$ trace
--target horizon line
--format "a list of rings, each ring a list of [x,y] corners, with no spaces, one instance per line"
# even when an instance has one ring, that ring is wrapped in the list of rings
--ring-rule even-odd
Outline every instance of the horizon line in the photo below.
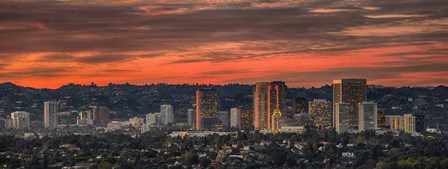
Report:
[[[13,82],[7,81],[3,82],[0,82],[0,86],[5,84],[10,83],[16,86],[28,88],[39,89],[50,89],[54,90],[59,89],[63,87],[71,85],[84,86],[91,86],[95,85],[97,87],[106,87],[110,85],[129,85],[138,86],[159,85],[163,84],[168,85],[181,85],[202,86],[209,86],[211,85],[216,86],[237,85],[247,85],[251,86],[255,85],[255,83],[251,84],[245,83],[221,83],[223,84],[215,83],[207,83],[209,84],[203,83],[170,83],[164,82],[150,83],[140,84],[127,82],[115,83],[110,82],[106,84],[102,85],[100,85],[94,82],[84,84],[71,82],[68,83],[55,88],[45,87],[42,88],[23,85],[20,85]],[[376,86],[385,87],[400,88],[404,87],[421,88],[432,88],[441,87],[439,86],[448,87],[442,84],[441,84],[433,86],[417,86],[419,85],[411,86],[405,86],[407,85],[401,86],[391,86],[375,84],[367,84],[367,86]],[[289,87],[287,84],[288,88],[303,88],[307,89],[314,88],[321,88],[327,86],[332,86],[331,82],[330,84],[325,84],[321,86],[315,86],[307,87],[303,86]],[[280,80],[275,80],[278,81],[282,81]]]

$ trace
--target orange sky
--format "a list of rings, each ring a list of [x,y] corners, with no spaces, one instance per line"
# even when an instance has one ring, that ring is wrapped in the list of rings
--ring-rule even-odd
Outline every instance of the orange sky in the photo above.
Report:
[[[333,79],[348,78],[368,78],[368,83],[390,86],[431,86],[448,84],[448,32],[445,28],[448,24],[448,15],[442,14],[446,6],[418,1],[414,3],[421,3],[418,8],[398,2],[383,3],[367,1],[324,4],[282,0],[275,2],[264,2],[248,3],[242,0],[220,1],[178,1],[174,0],[149,2],[136,0],[126,1],[97,0],[88,2],[80,1],[66,1],[53,4],[25,0],[20,2],[7,0],[0,2],[0,16],[4,15],[0,21],[0,82],[12,82],[20,85],[41,88],[56,88],[69,83],[89,84],[93,82],[103,86],[109,83],[130,83],[137,84],[160,83],[213,83],[217,84],[236,83],[252,84],[259,81],[283,80],[291,87],[309,87],[330,84]],[[431,11],[433,13],[419,14],[420,10]],[[391,8],[390,5],[402,5],[400,9]]]

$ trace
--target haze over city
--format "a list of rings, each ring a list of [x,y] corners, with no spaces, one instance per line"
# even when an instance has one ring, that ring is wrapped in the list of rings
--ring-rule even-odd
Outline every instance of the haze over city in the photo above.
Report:
[[[390,86],[431,86],[446,85],[448,80],[448,28],[448,2],[441,0],[401,0],[387,1],[367,0],[353,1],[349,0],[335,1],[303,0],[259,0],[255,1],[239,0],[154,0],[150,1],[138,0],[87,0],[67,1],[1,0],[0,5],[0,82],[12,82],[19,85],[43,88],[56,88],[69,83],[87,84],[94,82],[100,85],[129,82],[135,84],[158,83],[211,83],[216,84],[239,83],[251,84],[261,81],[283,80],[291,87],[301,87],[320,86],[331,83],[333,79],[350,78],[368,78],[370,84]]]

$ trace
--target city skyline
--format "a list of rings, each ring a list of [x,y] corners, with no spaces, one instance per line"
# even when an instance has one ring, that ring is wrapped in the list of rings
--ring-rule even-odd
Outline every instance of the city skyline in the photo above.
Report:
[[[350,78],[367,78],[371,84],[390,86],[431,86],[446,85],[448,80],[447,32],[445,28],[448,23],[446,10],[448,6],[444,1],[431,0],[427,1],[375,1],[371,0],[353,1],[296,1],[284,0],[254,1],[238,0],[216,1],[187,1],[165,0],[149,1],[129,0],[55,1],[55,2],[23,0],[19,1],[6,0],[0,2],[0,15],[4,17],[0,21],[1,38],[0,43],[0,82],[12,82],[19,85],[42,88],[56,88],[69,83],[87,84],[94,82],[100,85],[111,83],[130,83],[134,84],[159,83],[208,83],[218,84],[237,83],[252,84],[259,81],[268,81],[279,80],[284,81],[291,87],[315,87],[327,84],[333,79]]]

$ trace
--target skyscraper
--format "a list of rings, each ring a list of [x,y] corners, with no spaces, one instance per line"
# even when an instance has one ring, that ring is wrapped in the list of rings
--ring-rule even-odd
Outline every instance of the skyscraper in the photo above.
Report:
[[[44,122],[45,128],[53,129],[58,127],[58,115],[57,117],[59,103],[55,101],[48,101],[44,103]]]
[[[11,126],[15,129],[20,129],[29,128],[30,126],[30,113],[22,111],[17,111],[12,113],[11,114]]]
[[[254,124],[254,128],[257,130],[268,129],[270,126],[270,113],[268,108],[268,104],[270,104],[268,100],[269,96],[268,92],[270,88],[270,84],[267,82],[257,82],[255,86],[253,98],[254,102],[254,116],[253,120]]]
[[[270,102],[270,106],[268,108],[270,112],[271,116],[275,110],[276,109],[280,110],[282,114],[286,115],[287,111],[287,106],[286,97],[287,87],[285,83],[286,82],[278,81],[274,81],[270,83],[270,100],[267,102]]]
[[[342,79],[340,80],[334,80],[333,85],[333,116],[335,116],[336,108],[336,103],[345,103],[349,104],[348,125],[350,130],[358,130],[359,123],[358,118],[358,104],[363,102],[367,100],[366,93],[366,79]],[[333,124],[336,120],[334,117]]]
[[[200,89],[196,91],[196,130],[213,130],[219,127],[220,123],[218,117],[218,109],[219,111],[218,102],[218,93],[216,89]]]
[[[328,129],[331,127],[332,119],[332,115],[331,102],[324,99],[313,99],[315,100],[309,102],[308,105],[309,114],[313,115],[314,120],[314,124],[319,128],[324,128]]]
[[[188,125],[190,128],[194,128],[196,121],[196,113],[194,109],[188,109],[187,112],[187,119]]]
[[[173,107],[171,105],[165,104],[163,105],[161,105],[161,110],[160,110],[162,122],[163,126],[164,125],[172,124],[174,122]]]
[[[109,109],[107,107],[103,106],[95,106],[93,109],[92,114],[93,112],[93,122],[95,126],[100,127],[107,127],[107,125],[109,122]]]
[[[359,131],[371,130],[375,130],[378,128],[377,123],[377,104],[373,102],[364,102],[358,104],[359,116]]]
[[[348,132],[349,130],[349,122],[348,124],[349,118],[349,106],[351,106],[347,103],[336,103],[335,106],[336,111],[335,116],[335,128],[336,132],[340,134],[341,133]]]
[[[256,83],[254,91],[254,127],[256,130],[271,129],[271,124],[272,120],[271,119],[274,111],[278,109],[282,114],[286,113],[286,93],[287,87],[284,82],[279,81],[275,81],[270,83],[268,82],[260,82]]]
[[[231,114],[230,121],[230,127],[234,128],[238,128],[238,130],[241,126],[241,110],[239,108],[235,107],[230,110]]]

